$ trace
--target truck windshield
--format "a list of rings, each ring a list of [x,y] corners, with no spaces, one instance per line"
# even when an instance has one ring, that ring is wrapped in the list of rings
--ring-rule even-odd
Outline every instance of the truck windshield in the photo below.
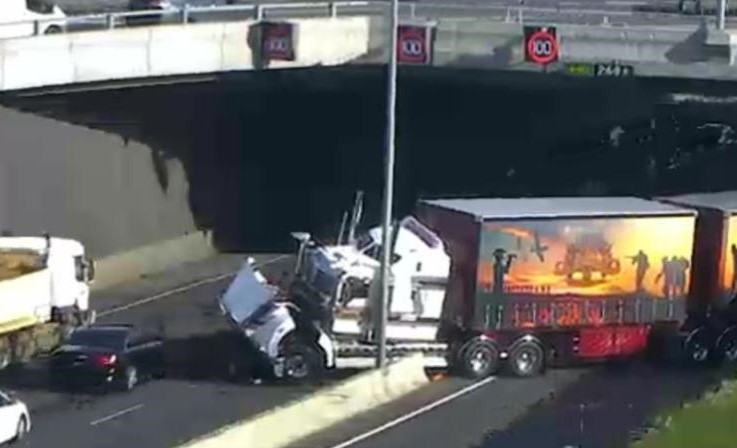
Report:
[[[45,0],[26,0],[26,6],[28,10],[36,13],[43,14],[49,14],[53,12],[53,4]]]

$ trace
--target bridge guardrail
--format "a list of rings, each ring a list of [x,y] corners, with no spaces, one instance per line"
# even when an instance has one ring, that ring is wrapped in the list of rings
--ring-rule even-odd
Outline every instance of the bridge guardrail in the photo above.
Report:
[[[4,23],[0,26],[33,24],[34,34],[39,36],[44,28],[42,24],[66,22],[65,32],[123,28],[144,25],[149,26],[161,24],[183,24],[212,21],[233,21],[287,18],[317,18],[360,15],[379,16],[388,11],[388,1],[369,0],[365,1],[348,1],[256,4],[195,6],[189,4],[164,10],[129,11],[69,16],[64,19],[54,18]],[[496,19],[507,22],[544,21],[555,23],[571,22],[584,25],[628,26],[627,18],[639,18],[643,25],[664,26],[672,25],[691,26],[700,24],[704,20],[716,20],[709,17],[683,15],[659,12],[640,12],[628,10],[607,10],[501,5],[497,4],[477,5],[468,5],[433,3],[400,2],[400,16],[411,19],[464,18],[477,18]],[[137,24],[136,19],[143,20]]]

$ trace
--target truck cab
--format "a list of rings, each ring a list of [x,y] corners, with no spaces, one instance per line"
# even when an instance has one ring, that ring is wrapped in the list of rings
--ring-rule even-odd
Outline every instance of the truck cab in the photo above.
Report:
[[[59,6],[43,0],[3,0],[0,4],[0,39],[25,37],[42,34],[51,34],[63,32],[65,28],[65,22],[66,16]]]
[[[38,268],[45,268],[49,270],[51,278],[51,304],[52,314],[69,310],[87,311],[89,307],[90,284],[94,281],[94,262],[86,257],[84,246],[80,242],[71,239],[52,237],[0,237],[0,253],[9,254],[19,254],[24,253],[37,257]]]
[[[374,227],[358,237],[355,245],[323,246],[315,244],[306,233],[294,235],[301,241],[297,271],[298,286],[304,302],[312,302],[306,308],[311,308],[320,301],[323,314],[328,314],[330,331],[335,334],[361,334],[361,313],[366,309],[371,287],[380,271],[381,259],[383,252],[381,227]],[[427,320],[435,321],[439,319],[444,293],[444,286],[450,267],[450,259],[441,240],[414,217],[408,216],[398,223],[393,241],[393,250],[390,268],[392,291],[389,307],[390,320],[410,321]],[[434,290],[431,285],[443,285]]]

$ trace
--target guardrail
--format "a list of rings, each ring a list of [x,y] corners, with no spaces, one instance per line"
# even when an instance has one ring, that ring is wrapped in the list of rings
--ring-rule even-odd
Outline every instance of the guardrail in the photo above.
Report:
[[[64,23],[66,32],[108,29],[165,24],[184,24],[213,21],[225,22],[229,21],[258,20],[273,18],[316,18],[359,15],[380,16],[388,11],[389,2],[370,0],[366,1],[348,1],[231,5],[194,6],[188,4],[163,10],[127,11],[53,18],[1,24],[3,26],[25,24],[33,24],[33,35],[42,34],[46,24]],[[400,17],[412,19],[456,18],[460,19],[475,18],[497,19],[508,22],[522,22],[526,20],[562,23],[571,22],[584,25],[626,26],[639,21],[641,25],[661,27],[669,25],[694,26],[706,21],[716,21],[711,17],[662,12],[639,12],[634,10],[580,9],[568,8],[498,5],[469,5],[402,2],[400,6]]]

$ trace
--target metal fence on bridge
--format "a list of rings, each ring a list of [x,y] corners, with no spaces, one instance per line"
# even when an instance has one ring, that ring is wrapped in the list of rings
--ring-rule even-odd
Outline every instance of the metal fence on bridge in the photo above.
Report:
[[[381,16],[388,13],[388,1],[337,1],[333,2],[296,2],[230,5],[194,6],[188,4],[163,10],[130,11],[70,16],[62,20],[66,32],[75,32],[145,26],[272,19],[287,19],[359,16]],[[716,17],[680,14],[676,11],[671,12],[657,11],[641,11],[630,9],[611,9],[517,6],[498,4],[475,5],[407,2],[401,2],[400,7],[400,16],[405,19],[452,19],[463,20],[484,19],[515,23],[530,22],[564,24],[595,25],[610,27],[650,27],[679,29],[696,27],[706,22],[716,23]],[[42,34],[46,23],[60,23],[59,17],[31,21],[3,23],[0,27],[33,23],[34,35]]]

